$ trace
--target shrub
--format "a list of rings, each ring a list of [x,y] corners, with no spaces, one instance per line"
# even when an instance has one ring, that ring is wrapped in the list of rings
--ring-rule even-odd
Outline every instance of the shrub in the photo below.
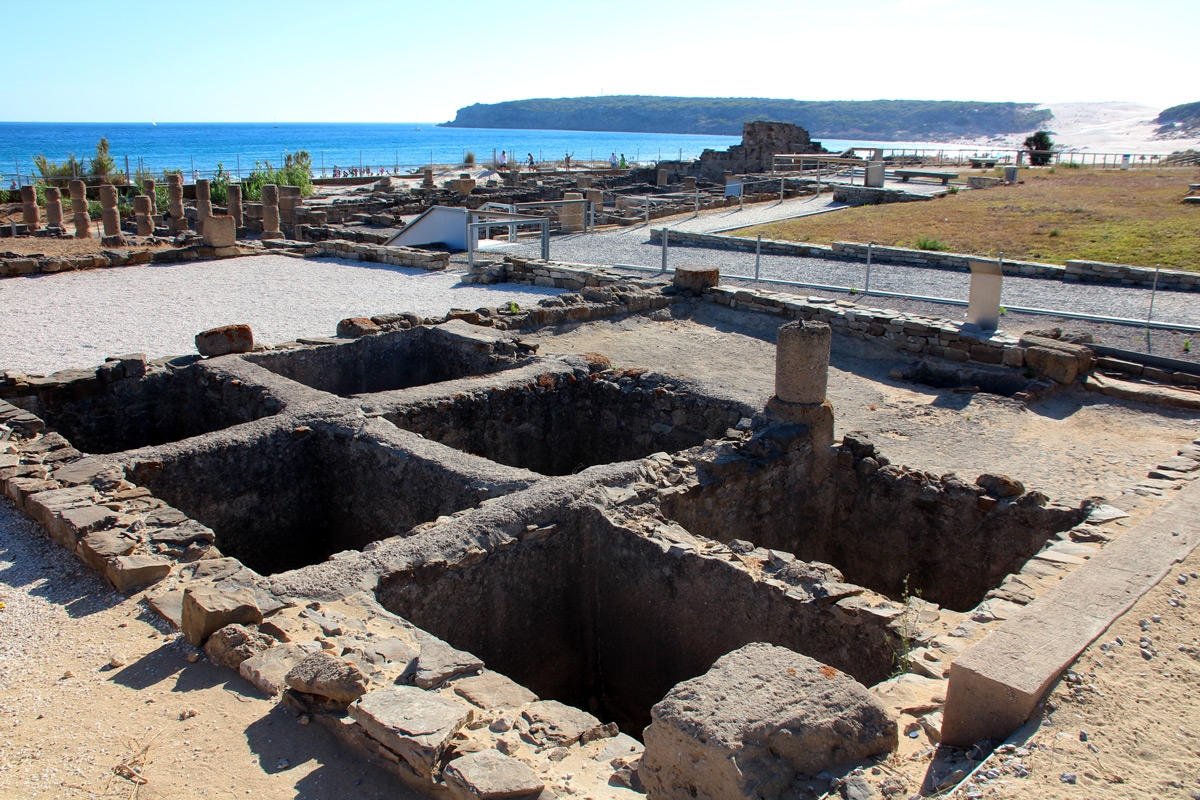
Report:
[[[311,155],[306,151],[301,150],[286,156],[284,166],[279,169],[273,168],[269,162],[256,162],[254,171],[242,181],[243,199],[253,201],[261,201],[261,190],[263,185],[270,184],[300,187],[303,196],[311,195],[313,189],[311,167]]]
[[[1030,153],[1030,163],[1034,166],[1044,166],[1051,162],[1054,143],[1046,130],[1036,132],[1025,139],[1023,145]]]
[[[916,245],[917,249],[929,251],[948,251],[950,247],[943,242],[935,238],[923,235],[919,235],[916,240]]]
[[[212,202],[221,205],[226,205],[228,201],[228,188],[231,182],[230,174],[224,170],[223,163],[219,162],[215,173],[213,177],[210,181],[210,194]]]
[[[82,162],[73,154],[69,154],[66,161],[59,163],[49,161],[42,154],[33,157],[34,163],[42,176],[42,181],[49,185],[65,187],[72,178],[86,175]]]
[[[475,164],[476,158],[474,152],[467,150],[464,156],[464,165],[470,166]]]
[[[91,220],[100,220],[102,217],[102,204],[98,201],[88,201],[87,205],[88,211],[87,210],[88,215]]]

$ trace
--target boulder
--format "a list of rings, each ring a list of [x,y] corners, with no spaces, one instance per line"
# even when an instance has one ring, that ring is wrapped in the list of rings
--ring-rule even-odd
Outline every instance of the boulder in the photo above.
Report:
[[[898,743],[897,725],[865,687],[836,669],[782,647],[754,642],[720,658],[705,675],[677,684],[652,710],[652,723],[645,731],[645,751],[637,774],[651,797],[697,800],[769,799],[784,797],[797,773],[814,774],[836,765],[892,751]]]
[[[673,286],[687,294],[701,295],[704,289],[715,287],[719,284],[720,273],[719,268],[699,265],[681,265],[676,268],[673,280]]]
[[[259,624],[263,618],[262,612],[256,601],[255,593],[252,588],[244,586],[227,586],[210,585],[190,587],[186,590],[183,597],[181,627],[185,638],[196,647],[202,646],[211,634],[232,623],[247,624]]]
[[[230,624],[218,630],[209,637],[204,646],[205,652],[214,663],[229,669],[238,670],[242,663],[253,656],[272,647],[274,641],[268,636],[239,624]]]
[[[540,793],[544,786],[544,781],[526,764],[492,749],[466,755],[450,762],[443,771],[443,777],[454,796],[466,800],[490,800],[504,798],[534,797]]]
[[[531,737],[555,746],[568,746],[579,740],[586,733],[601,726],[601,721],[589,713],[553,700],[533,702],[523,710],[522,714],[529,723]],[[534,731],[535,725],[540,731]]]
[[[474,711],[465,702],[409,686],[388,686],[365,694],[349,706],[348,713],[371,737],[399,756],[421,776],[430,777],[456,732],[473,720]]]
[[[321,696],[338,703],[351,703],[366,693],[369,680],[356,665],[324,651],[319,651],[308,656],[288,672],[285,678],[287,685],[298,692]]]
[[[254,350],[254,339],[252,330],[248,324],[233,324],[207,330],[196,335],[195,342],[198,352],[203,356],[212,357],[234,353],[246,353]]]
[[[982,488],[990,495],[997,498],[1007,498],[1020,496],[1025,490],[1021,482],[1006,475],[996,474],[981,474],[975,481],[976,485]]]

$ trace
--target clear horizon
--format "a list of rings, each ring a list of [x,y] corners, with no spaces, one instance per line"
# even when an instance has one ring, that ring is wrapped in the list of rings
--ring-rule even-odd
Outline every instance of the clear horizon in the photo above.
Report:
[[[212,0],[199,15],[188,6],[115,0],[107,4],[69,0],[56,5],[52,16],[70,29],[87,31],[84,43],[50,59],[40,36],[11,36],[11,62],[33,65],[0,87],[0,114],[5,122],[310,123],[437,123],[451,121],[459,107],[512,100],[603,95],[662,95],[688,97],[758,97],[806,100],[920,99],[1047,103],[1040,95],[1071,96],[1071,102],[1125,102],[1159,108],[1200,100],[1190,82],[1194,33],[1200,26],[1200,4],[1186,0],[1143,0],[1135,12],[1118,0],[1012,0],[1001,5],[983,0],[861,0],[848,11],[825,3],[765,0],[734,6],[709,0],[666,0],[653,4],[614,0],[600,6],[517,0],[501,6],[471,0],[429,5],[343,0],[334,11],[316,0],[246,4]],[[46,30],[46,8],[15,3],[4,16],[8,31]],[[873,47],[879,59],[864,56]]]

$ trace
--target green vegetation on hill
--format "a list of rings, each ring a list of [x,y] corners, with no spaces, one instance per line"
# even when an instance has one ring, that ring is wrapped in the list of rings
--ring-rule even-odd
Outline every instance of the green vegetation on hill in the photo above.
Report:
[[[741,135],[743,123],[761,119],[802,125],[814,138],[827,137],[846,139],[915,140],[1025,132],[1035,129],[1052,116],[1050,110],[1036,110],[1035,104],[896,100],[854,101],[805,101],[758,98],[695,98],[648,96],[606,96],[594,97],[519,100],[493,104],[477,104],[459,109],[455,119],[444,127],[607,131]]]
[[[1158,130],[1159,134],[1180,133],[1185,134],[1200,129],[1200,101],[1179,105],[1166,109],[1159,114],[1155,121],[1160,125]]]

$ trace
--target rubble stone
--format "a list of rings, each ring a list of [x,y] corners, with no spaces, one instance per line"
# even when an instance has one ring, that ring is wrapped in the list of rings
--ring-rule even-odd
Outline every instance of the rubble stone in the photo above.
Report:
[[[288,686],[300,692],[322,696],[339,703],[351,703],[366,693],[369,680],[355,664],[322,651],[308,656],[288,672],[285,679]]]

